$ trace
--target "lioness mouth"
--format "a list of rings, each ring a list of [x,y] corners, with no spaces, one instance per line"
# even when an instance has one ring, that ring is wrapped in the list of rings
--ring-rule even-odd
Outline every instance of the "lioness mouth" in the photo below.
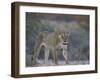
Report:
[[[66,41],[65,43],[64,41],[63,45],[67,45]]]

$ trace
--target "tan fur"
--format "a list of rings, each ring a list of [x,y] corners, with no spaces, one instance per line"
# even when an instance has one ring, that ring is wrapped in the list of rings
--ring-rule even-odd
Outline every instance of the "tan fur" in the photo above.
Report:
[[[37,41],[34,47],[34,52],[35,52],[33,56],[33,61],[37,62],[36,61],[37,56],[38,57],[40,50],[42,46],[45,46],[46,49],[45,52],[46,50],[45,55],[45,64],[48,64],[49,51],[52,50],[53,60],[54,58],[54,63],[58,64],[57,63],[57,54],[58,56],[57,49],[62,45],[63,41],[63,38],[61,38],[65,35],[63,33],[59,32],[54,32],[50,33],[46,31],[42,32],[40,32],[37,38]],[[66,58],[65,60],[67,60],[67,57],[65,55],[65,53],[63,53],[64,58]],[[67,47],[66,46],[66,48],[67,48]]]

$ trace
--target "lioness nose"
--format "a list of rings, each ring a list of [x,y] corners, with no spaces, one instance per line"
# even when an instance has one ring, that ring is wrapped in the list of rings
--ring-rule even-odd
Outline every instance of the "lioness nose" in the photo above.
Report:
[[[64,42],[66,42],[66,39],[64,39]]]

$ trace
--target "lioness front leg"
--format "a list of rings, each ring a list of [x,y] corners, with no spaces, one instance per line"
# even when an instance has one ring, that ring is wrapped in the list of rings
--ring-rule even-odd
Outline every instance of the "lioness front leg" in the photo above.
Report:
[[[68,64],[68,57],[67,50],[63,50],[63,56],[65,60],[66,64]]]
[[[55,50],[54,48],[53,53],[54,64],[58,65],[58,55],[56,49]]]

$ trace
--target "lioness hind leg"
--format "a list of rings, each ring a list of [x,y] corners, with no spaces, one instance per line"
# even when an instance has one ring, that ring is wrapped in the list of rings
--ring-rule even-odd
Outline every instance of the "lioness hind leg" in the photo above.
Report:
[[[46,66],[48,63],[49,53],[49,49],[47,48],[45,48],[45,54],[44,52],[45,56],[45,61],[44,62]]]
[[[32,65],[38,64],[37,63],[37,59],[39,55],[40,51],[40,46],[35,53],[34,51],[34,53],[31,60],[32,60]]]

